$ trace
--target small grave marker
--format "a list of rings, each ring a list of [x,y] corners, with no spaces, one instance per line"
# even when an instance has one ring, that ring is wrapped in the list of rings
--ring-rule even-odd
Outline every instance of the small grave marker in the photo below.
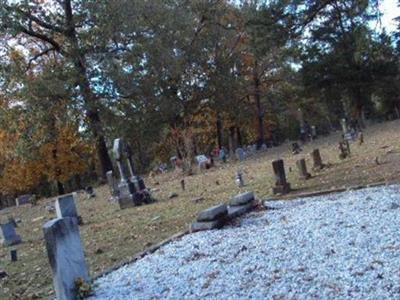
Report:
[[[296,165],[298,169],[300,177],[302,180],[306,180],[310,178],[311,178],[311,174],[307,172],[306,162],[304,158],[299,160],[296,163]]]
[[[282,159],[272,161],[272,165],[275,178],[275,185],[273,188],[273,193],[276,194],[285,194],[289,192],[290,190],[290,185],[287,181],[284,167],[284,163]]]
[[[21,237],[17,234],[14,226],[13,223],[9,222],[5,224],[0,224],[0,243],[5,246],[10,246],[15,245],[21,243]]]
[[[323,162],[322,164],[322,159],[320,154],[319,149],[314,149],[311,154],[311,155],[313,162],[313,169],[316,170],[321,170],[324,166]]]

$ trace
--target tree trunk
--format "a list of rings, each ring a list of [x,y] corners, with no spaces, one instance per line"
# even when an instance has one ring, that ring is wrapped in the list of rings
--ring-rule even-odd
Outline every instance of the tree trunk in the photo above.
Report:
[[[236,128],[236,133],[237,143],[238,147],[242,147],[243,145],[242,141],[242,137],[241,133],[240,128],[238,125]]]
[[[229,147],[231,155],[233,154],[236,148],[235,137],[235,127],[233,126],[229,128]]]
[[[257,148],[261,148],[262,145],[265,144],[264,122],[264,114],[261,103],[260,88],[260,82],[256,67],[257,63],[256,62],[253,73],[254,94],[256,105],[257,114],[258,128],[258,135]]]
[[[217,141],[218,149],[221,149],[222,147],[222,122],[221,117],[219,113],[217,113],[216,127],[217,133]]]
[[[85,55],[80,48],[77,37],[72,12],[71,0],[64,0],[64,9],[66,21],[66,29],[65,34],[71,45],[71,49],[69,55],[73,63],[78,74],[77,82],[85,104],[86,116],[88,119],[90,128],[96,143],[96,149],[100,167],[100,177],[105,180],[107,171],[112,170],[112,164],[107,148],[102,123],[100,119],[98,108],[97,100],[91,89],[87,73],[86,60]]]
[[[57,179],[56,183],[57,187],[57,191],[58,195],[62,195],[65,194],[65,190],[63,184],[59,181]]]

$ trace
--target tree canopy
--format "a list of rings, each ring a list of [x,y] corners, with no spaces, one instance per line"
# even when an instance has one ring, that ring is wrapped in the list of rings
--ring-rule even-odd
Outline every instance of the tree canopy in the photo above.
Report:
[[[325,132],[338,126],[341,118],[356,119],[362,127],[365,118],[376,119],[399,117],[399,48],[396,44],[399,32],[389,33],[376,27],[381,17],[378,0],[283,0],[279,1],[163,0],[118,0],[112,1],[48,0],[15,1],[0,0],[0,174],[0,194],[7,195],[36,190],[41,186],[55,183],[61,193],[64,185],[81,178],[92,178],[94,171],[101,179],[113,166],[110,148],[114,138],[123,137],[132,145],[136,162],[141,171],[146,171],[176,155],[190,162],[195,154],[206,153],[224,146],[232,150],[241,145],[254,143],[259,147],[298,138],[298,111],[302,110],[305,118]]]

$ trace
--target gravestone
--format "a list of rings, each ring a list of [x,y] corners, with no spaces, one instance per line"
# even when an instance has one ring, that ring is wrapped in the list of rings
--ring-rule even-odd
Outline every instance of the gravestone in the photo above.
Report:
[[[222,227],[225,223],[228,212],[226,204],[221,204],[209,208],[200,212],[197,217],[196,221],[190,225],[190,232],[196,232],[196,231],[216,229]]]
[[[273,188],[273,193],[276,194],[285,194],[289,192],[290,190],[290,184],[287,182],[286,177],[284,166],[284,161],[281,159],[272,162],[272,165],[275,178],[275,185]]]
[[[238,170],[236,177],[236,179],[235,180],[238,187],[242,187],[244,186],[244,182],[242,173],[239,171]]]
[[[241,148],[237,148],[235,151],[236,158],[240,161],[243,161],[245,158],[245,153],[243,149]]]
[[[299,154],[302,150],[298,143],[297,142],[293,142],[295,143],[292,143],[291,147],[291,151],[293,155]]]
[[[77,219],[79,224],[82,224],[82,220],[80,216],[78,214],[77,209],[75,204],[75,200],[73,194],[67,194],[69,195],[65,195],[58,197],[55,203],[55,207],[57,218],[63,218],[68,217],[75,218]]]
[[[320,154],[319,149],[314,149],[311,154],[311,155],[313,162],[313,169],[316,170],[321,170],[324,166],[323,162],[322,164],[322,159]]]
[[[106,174],[108,185],[110,189],[110,193],[112,197],[114,197],[118,196],[118,188],[117,181],[114,177],[113,175],[113,171],[107,171]]]
[[[250,211],[254,206],[255,197],[253,192],[246,192],[237,195],[231,198],[229,202],[228,209],[228,218],[232,219],[233,218],[240,216]]]
[[[126,159],[128,168],[130,175],[130,181],[135,184],[136,191],[140,191],[146,189],[146,187],[142,178],[136,174],[132,157],[133,155],[131,147],[128,145],[125,146],[126,155]]]
[[[358,135],[358,139],[359,145],[362,145],[364,142],[364,136],[362,131],[360,131]]]
[[[53,283],[57,300],[72,300],[78,298],[77,288],[75,283],[77,279],[81,279],[86,283],[90,281],[80,237],[79,229],[76,218],[65,217],[67,218],[55,219],[47,222],[43,227],[45,243],[53,277]]]
[[[125,162],[126,158],[125,144],[122,139],[119,138],[114,140],[113,151],[117,164],[120,175],[120,181],[118,185],[118,192],[119,190],[118,198],[118,202],[121,209],[123,209],[141,204],[140,198],[139,200],[138,197],[135,197],[136,191],[135,185],[130,181],[129,176],[129,171],[127,166]]]
[[[347,121],[344,117],[342,120],[341,118],[341,125],[343,133],[343,134],[347,134],[348,132],[348,128]]]
[[[338,146],[339,152],[339,157],[340,159],[344,159],[348,157],[350,153],[349,154],[348,149],[346,145],[345,141],[341,141]]]
[[[10,251],[10,258],[12,262],[16,262],[18,260],[17,251],[18,250],[14,249]]]
[[[200,169],[208,167],[207,166],[207,164],[209,160],[208,159],[204,154],[200,155],[199,155],[195,157],[196,161],[197,162]]]
[[[15,245],[21,243],[21,238],[16,232],[14,225],[10,222],[4,224],[0,224],[0,243],[5,246],[10,246]]]
[[[306,162],[304,158],[299,160],[296,163],[297,168],[298,168],[300,179],[306,180],[310,178],[311,178],[311,174],[307,172]]]
[[[317,126],[313,125],[311,127],[311,136],[314,141],[317,137],[317,132],[316,127]]]
[[[27,204],[31,203],[31,200],[33,196],[32,194],[26,194],[24,195],[20,195],[20,196],[16,198],[16,205],[18,206]]]
[[[171,166],[175,169],[177,166],[177,158],[178,157],[174,156],[170,158],[170,162]]]

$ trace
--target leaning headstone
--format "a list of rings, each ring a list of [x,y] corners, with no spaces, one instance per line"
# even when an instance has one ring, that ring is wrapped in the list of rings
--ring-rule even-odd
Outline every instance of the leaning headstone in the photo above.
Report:
[[[306,162],[304,158],[299,160],[296,163],[297,168],[298,168],[300,179],[305,180],[311,178],[311,174],[307,172]]]
[[[86,264],[80,236],[79,229],[76,218],[65,217],[67,218],[55,219],[50,221],[45,224],[43,228],[47,252],[53,276],[53,281],[56,297],[59,300],[72,300],[78,298],[78,292],[76,282],[79,279],[89,283],[89,276]]]
[[[275,178],[275,185],[272,190],[274,194],[285,194],[289,192],[290,190],[290,185],[287,181],[284,167],[284,163],[282,159],[272,161],[272,165]]]
[[[10,246],[15,245],[21,243],[21,238],[16,232],[14,225],[10,222],[4,224],[0,224],[0,243],[5,246]]]
[[[140,205],[141,203],[135,196],[136,190],[134,184],[130,181],[129,176],[129,171],[125,163],[125,149],[124,143],[122,139],[115,139],[113,147],[114,156],[117,162],[118,169],[120,174],[120,181],[118,185],[118,189],[119,193],[118,198],[118,202],[121,209],[123,209],[137,205]]]
[[[106,174],[108,184],[110,191],[111,196],[113,197],[117,197],[118,195],[118,187],[117,182],[113,175],[113,171],[108,171]]]
[[[26,195],[22,195],[16,198],[16,205],[19,206],[31,203],[31,200],[33,196],[32,194],[24,194]]]
[[[207,230],[216,229],[222,227],[226,220],[228,213],[227,207],[224,203],[207,209],[202,211],[198,214],[197,219],[194,223],[192,223],[190,228],[191,232],[194,232],[202,230]]]
[[[77,211],[76,205],[75,204],[75,200],[73,194],[67,194],[69,195],[64,195],[57,198],[55,204],[55,206],[57,218],[61,218],[70,217],[75,218],[77,219],[79,224],[82,224],[82,220]]]
[[[245,158],[245,153],[243,149],[244,148],[237,148],[235,151],[236,158],[240,161],[243,161]]]
[[[313,169],[316,170],[322,170],[320,169],[324,168],[324,163],[323,165],[322,160],[319,149],[314,149],[311,154],[311,155],[313,162]]]

